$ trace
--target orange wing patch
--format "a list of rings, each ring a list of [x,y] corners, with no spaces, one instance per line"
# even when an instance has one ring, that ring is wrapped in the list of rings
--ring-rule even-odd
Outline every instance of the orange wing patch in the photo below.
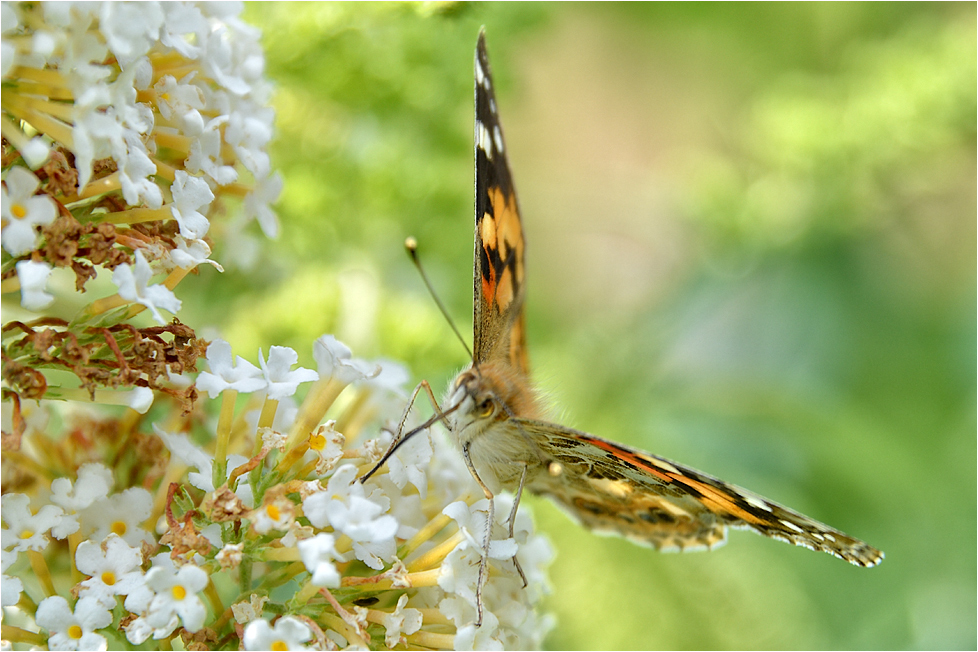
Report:
[[[483,271],[483,294],[488,305],[495,304],[495,308],[501,315],[506,313],[518,295],[524,280],[524,243],[521,225],[514,195],[505,196],[499,187],[489,189],[490,204],[495,215],[486,213],[480,221],[480,233],[485,257],[489,264]]]

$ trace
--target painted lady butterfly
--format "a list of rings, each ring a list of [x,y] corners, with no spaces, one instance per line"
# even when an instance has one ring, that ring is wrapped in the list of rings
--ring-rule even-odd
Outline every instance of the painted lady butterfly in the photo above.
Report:
[[[597,532],[615,534],[660,550],[711,549],[725,542],[727,527],[750,529],[765,536],[829,553],[858,566],[873,567],[882,561],[884,553],[859,540],[751,492],[675,462],[537,418],[541,412],[530,381],[525,336],[525,242],[515,190],[508,165],[483,32],[479,36],[475,59],[475,179],[474,345],[472,366],[458,374],[450,389],[446,408],[435,417],[445,420],[458,443],[467,466],[488,499],[501,489],[516,491],[510,527],[523,489],[549,497],[586,527]],[[485,578],[487,557],[484,553],[480,571],[479,590]],[[488,526],[484,550],[488,550]]]

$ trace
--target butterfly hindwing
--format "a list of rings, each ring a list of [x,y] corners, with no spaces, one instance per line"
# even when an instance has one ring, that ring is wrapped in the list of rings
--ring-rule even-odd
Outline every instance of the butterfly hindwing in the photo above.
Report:
[[[528,373],[523,312],[525,288],[524,238],[516,194],[508,164],[501,126],[499,121],[493,83],[486,50],[484,33],[480,33],[475,60],[475,228],[474,285],[474,355],[477,363],[503,359],[524,375]]]
[[[874,566],[882,560],[882,553],[859,540],[751,492],[680,464],[581,432],[553,424],[528,420],[518,420],[518,428],[530,438],[543,455],[554,461],[546,476],[540,475],[541,482],[530,484],[530,489],[550,496],[585,525],[597,531],[617,534],[662,550],[711,548],[724,543],[726,526],[749,529],[766,536],[829,553],[860,566]]]

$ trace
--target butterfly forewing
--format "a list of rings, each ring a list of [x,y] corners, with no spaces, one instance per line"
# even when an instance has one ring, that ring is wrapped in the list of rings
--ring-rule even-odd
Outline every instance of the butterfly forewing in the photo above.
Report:
[[[475,60],[475,231],[474,318],[474,354],[476,363],[504,359],[525,375],[528,371],[523,313],[524,293],[524,238],[516,194],[508,164],[502,130],[498,116],[493,83],[486,50],[484,34],[480,33]]]

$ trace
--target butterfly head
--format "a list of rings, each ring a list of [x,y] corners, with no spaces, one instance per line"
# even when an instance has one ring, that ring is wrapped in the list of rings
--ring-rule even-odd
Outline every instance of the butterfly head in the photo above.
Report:
[[[538,416],[537,402],[534,392],[524,377],[507,364],[481,364],[467,369],[459,374],[452,385],[449,405],[458,405],[453,430],[460,435],[464,431],[471,431],[471,435],[462,439],[468,439],[500,422],[515,418],[534,418]]]

